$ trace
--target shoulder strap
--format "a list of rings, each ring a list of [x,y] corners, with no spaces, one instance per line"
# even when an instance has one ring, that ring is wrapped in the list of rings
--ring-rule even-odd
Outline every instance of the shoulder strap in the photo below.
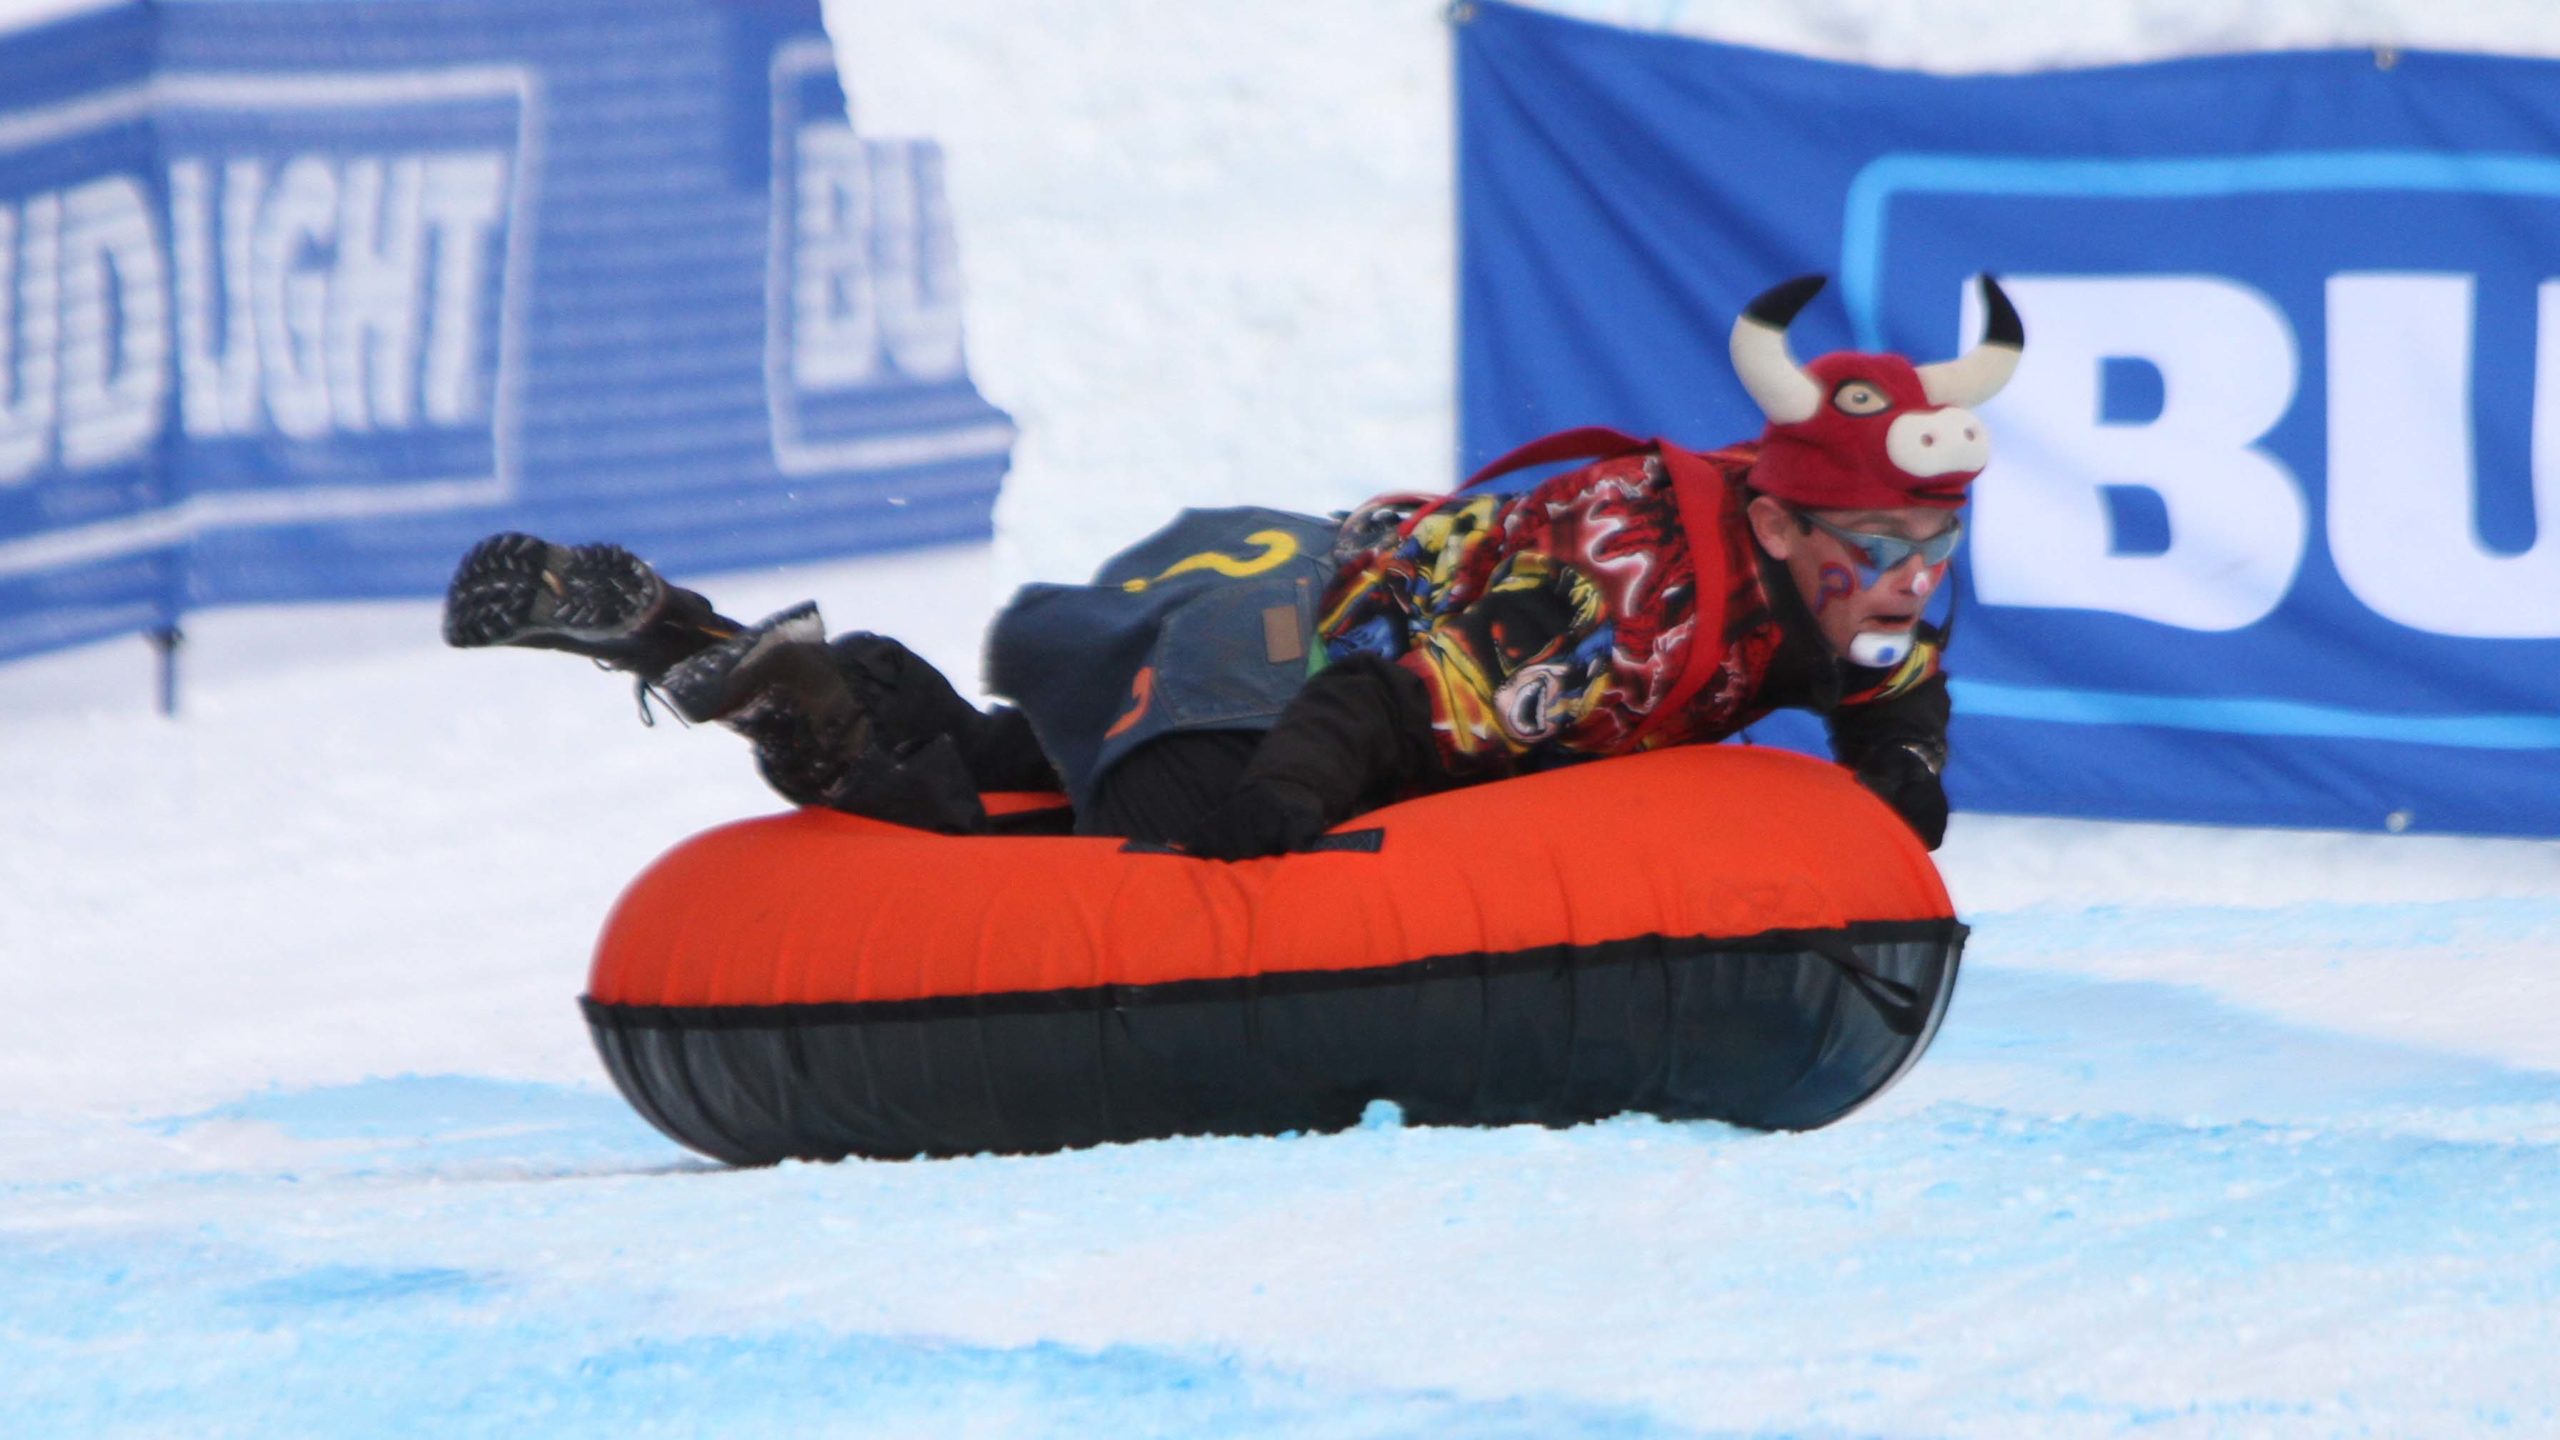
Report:
[[[1738,517],[1727,514],[1736,501],[1735,477],[1747,468],[1757,449],[1742,445],[1700,455],[1663,441],[1651,442],[1670,474],[1691,559],[1697,620],[1683,668],[1669,692],[1638,725],[1639,741],[1660,733],[1685,711],[1702,688],[1720,673],[1725,651],[1724,609],[1731,584],[1725,528]]]
[[[1617,458],[1649,449],[1654,444],[1609,427],[1589,426],[1558,432],[1520,446],[1469,476],[1463,483],[1410,514],[1398,527],[1398,534],[1409,537],[1423,520],[1477,486],[1517,471],[1554,463]]]
[[[1594,426],[1558,432],[1520,446],[1471,475],[1461,486],[1410,516],[1399,529],[1408,536],[1425,517],[1472,487],[1520,470],[1560,462],[1611,459],[1647,451],[1658,455],[1671,479],[1694,570],[1693,580],[1702,622],[1717,622],[1694,636],[1683,671],[1665,698],[1639,726],[1639,737],[1660,731],[1687,707],[1699,690],[1718,673],[1724,654],[1719,622],[1728,584],[1724,530],[1735,477],[1748,469],[1759,447],[1746,443],[1700,455],[1663,440],[1643,440],[1613,428]]]
[[[1554,433],[1518,447],[1471,475],[1459,488],[1463,490],[1520,470],[1553,463],[1614,458],[1648,448],[1650,443],[1609,427],[1591,426]]]

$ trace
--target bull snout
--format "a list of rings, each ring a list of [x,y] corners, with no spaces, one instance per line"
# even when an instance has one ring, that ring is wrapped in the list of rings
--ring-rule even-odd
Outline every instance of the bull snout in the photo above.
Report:
[[[1950,406],[1932,410],[1907,412],[1893,419],[1886,435],[1888,459],[1907,474],[1919,478],[1982,470],[1990,456],[1988,427],[1968,409]]]

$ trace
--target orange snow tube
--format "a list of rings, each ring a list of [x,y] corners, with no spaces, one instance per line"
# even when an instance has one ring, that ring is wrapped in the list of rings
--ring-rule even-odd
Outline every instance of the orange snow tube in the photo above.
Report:
[[[1341,1129],[1385,1099],[1415,1123],[1569,1123],[1629,1111],[1788,1130],[1826,1125],[1875,1095],[1919,1058],[1944,1015],[1965,934],[1927,852],[1893,812],[1836,766],[1781,750],[1702,746],[1605,761],[1408,801],[1356,818],[1311,852],[1229,865],[1094,837],[941,837],[820,809],[739,822],[684,842],[635,881],[607,921],[583,1006],[606,1066],[631,1103],[675,1140],[727,1161],[1020,1152],[1176,1135]]]

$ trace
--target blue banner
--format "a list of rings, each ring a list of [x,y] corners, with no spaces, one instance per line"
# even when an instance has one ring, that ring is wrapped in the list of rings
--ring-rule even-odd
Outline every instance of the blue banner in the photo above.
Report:
[[[1976,490],[1956,592],[1952,799],[1981,810],[2195,821],[2560,835],[2560,277],[2560,64],[2494,57],[2364,51],[2223,57],[2074,72],[1959,78],[1897,73],[1589,25],[1488,2],[1459,28],[1463,444],[1472,465],[1551,428],[1597,422],[1708,446],[1756,436],[1762,419],[1727,368],[1726,333],[1743,303],[1779,278],[1822,271],[1837,282],[1795,325],[1797,355],[1857,347],[1943,360],[1981,333],[1968,276],[1996,274],[2023,314],[2029,343],[2015,380],[1987,407],[1995,457]],[[1801,719],[1767,725],[1754,737],[1820,748]]]
[[[471,540],[502,527],[623,542],[676,570],[774,563],[985,535],[1014,429],[969,383],[961,334],[958,266],[939,150],[928,141],[855,135],[815,0],[185,0],[104,10],[0,38],[0,659],[161,624],[203,604],[436,593]]]

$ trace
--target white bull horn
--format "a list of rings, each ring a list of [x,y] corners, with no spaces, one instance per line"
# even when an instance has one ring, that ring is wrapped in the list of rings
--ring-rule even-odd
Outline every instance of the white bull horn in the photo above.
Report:
[[[1806,275],[1781,283],[1755,298],[1736,321],[1729,340],[1732,363],[1744,387],[1772,423],[1791,424],[1810,419],[1824,403],[1821,388],[1792,358],[1785,337],[1788,325],[1826,283],[1824,276]]]
[[[2010,300],[1987,273],[1978,278],[1988,318],[1983,339],[1958,359],[1916,367],[1926,396],[1934,405],[1972,408],[1987,402],[2006,385],[2020,361],[2024,340],[2022,324]]]

